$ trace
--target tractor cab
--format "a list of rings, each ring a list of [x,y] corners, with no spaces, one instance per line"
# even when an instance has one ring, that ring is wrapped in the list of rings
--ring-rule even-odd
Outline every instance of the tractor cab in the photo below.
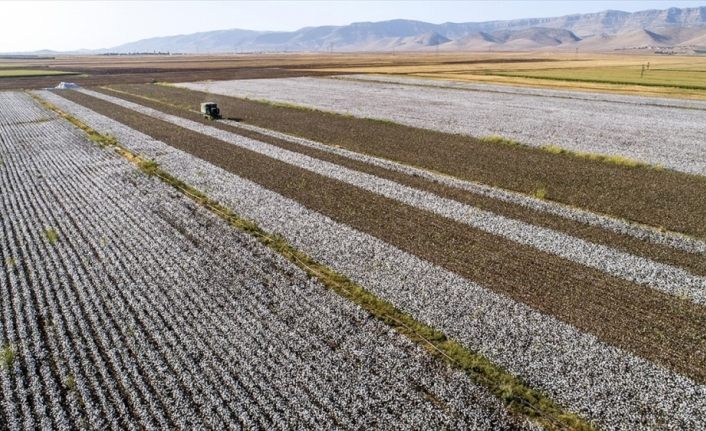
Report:
[[[205,102],[201,104],[201,112],[205,118],[213,120],[213,119],[217,119],[221,118],[219,109],[216,103],[212,102]]]

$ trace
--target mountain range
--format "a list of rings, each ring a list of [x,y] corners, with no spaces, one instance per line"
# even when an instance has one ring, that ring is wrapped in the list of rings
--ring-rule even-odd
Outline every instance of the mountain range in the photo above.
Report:
[[[706,51],[706,6],[691,8],[672,8],[664,10],[648,10],[630,13],[616,10],[547,18],[536,18],[496,21],[436,24],[410,20],[393,20],[378,22],[360,22],[342,26],[325,26],[309,27],[287,32],[233,29],[145,39],[102,50],[91,51],[97,53],[171,52],[176,53],[268,52],[297,51],[349,51],[482,50],[516,50],[579,49],[591,51],[633,49],[659,50],[666,48],[679,48]]]

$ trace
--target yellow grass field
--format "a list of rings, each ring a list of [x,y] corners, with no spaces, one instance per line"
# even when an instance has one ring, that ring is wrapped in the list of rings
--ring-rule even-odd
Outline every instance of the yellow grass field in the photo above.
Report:
[[[354,73],[369,73],[390,74],[469,82],[479,82],[590,91],[602,91],[653,96],[706,99],[706,56],[683,56],[616,54],[578,54],[540,52],[536,53],[489,53],[441,54],[436,65],[429,61],[430,54],[421,55],[426,61],[415,64],[407,64],[363,67],[333,68],[327,69]]]

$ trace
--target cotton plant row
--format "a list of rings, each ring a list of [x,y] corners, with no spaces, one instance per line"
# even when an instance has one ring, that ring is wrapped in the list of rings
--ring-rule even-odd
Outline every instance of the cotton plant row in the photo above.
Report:
[[[520,376],[535,387],[545,390],[557,401],[610,429],[633,429],[657,424],[674,429],[698,429],[706,426],[706,388],[675,373],[602,342],[593,336],[513,301],[374,238],[305,208],[297,203],[149,137],[97,113],[50,93],[41,95],[101,131],[116,136],[123,145],[155,159],[165,169],[246,217],[256,221],[265,229],[282,234],[296,246],[354,280],[418,319],[437,328]]]
[[[539,146],[554,145],[573,151],[621,156],[693,174],[706,175],[706,159],[702,156],[706,150],[706,110],[589,100],[489,91],[468,92],[451,89],[403,85],[392,83],[363,82],[318,78],[284,78],[263,80],[246,80],[177,84],[185,88],[225,95],[299,104],[361,117],[389,120],[412,126],[480,137],[497,135],[529,145]]]
[[[353,170],[339,165],[238,135],[234,133],[163,112],[119,98],[88,90],[80,90],[87,94],[164,121],[229,143],[310,171],[363,189],[471,226],[485,231],[589,267],[597,269],[606,273],[674,295],[682,296],[702,305],[706,304],[706,278],[691,274],[683,269],[619,251],[607,246],[593,243],[556,231],[499,215],[453,200],[442,197],[369,174]]]
[[[15,359],[0,371],[2,415],[9,429],[75,429],[83,426],[93,429],[218,429],[367,428],[376,424],[406,429],[421,423],[440,428],[522,428],[530,426],[508,416],[501,403],[460,373],[442,366],[417,346],[310,279],[302,271],[163,184],[137,171],[132,164],[97,146],[62,119],[12,126],[23,130],[10,139],[4,132],[9,118],[36,105],[28,96],[13,98],[0,94],[0,147],[4,162],[0,170],[0,187],[13,192],[0,196],[1,213],[11,215],[0,220],[0,244],[4,265],[0,271],[0,346],[13,345]],[[447,407],[435,405],[420,388],[425,388]],[[49,227],[56,232],[52,240],[47,234]]]
[[[221,121],[232,126],[252,131],[296,144],[345,157],[352,160],[362,161],[371,165],[406,174],[413,177],[418,177],[483,196],[514,204],[608,230],[649,242],[668,246],[680,250],[697,254],[706,254],[706,242],[674,232],[663,231],[650,227],[580,209],[552,201],[536,198],[519,193],[479,183],[464,180],[384,159],[324,144],[314,141],[232,120]]]
[[[94,345],[85,346],[83,338],[72,338],[72,333],[78,334],[82,332],[81,317],[76,318],[76,313],[80,313],[80,307],[60,290],[54,290],[56,302],[46,304],[48,292],[38,293],[27,282],[27,277],[37,278],[36,283],[53,289],[70,282],[73,272],[67,269],[73,262],[60,263],[59,250],[41,247],[46,241],[43,224],[34,224],[43,219],[37,217],[36,211],[43,211],[47,208],[45,202],[32,200],[34,193],[42,193],[53,179],[50,174],[47,182],[41,170],[32,165],[26,165],[25,160],[12,158],[16,155],[15,149],[23,149],[25,158],[34,152],[34,142],[50,142],[62,145],[62,136],[45,131],[34,136],[24,133],[26,139],[15,141],[16,147],[4,149],[6,189],[19,192],[5,194],[5,203],[11,207],[2,213],[17,216],[5,218],[5,232],[11,232],[12,228],[21,230],[16,241],[3,241],[4,245],[22,245],[24,253],[3,254],[12,260],[9,276],[13,287],[22,286],[23,290],[11,290],[6,298],[13,298],[12,293],[22,292],[25,297],[33,295],[40,304],[39,309],[29,308],[29,319],[21,322],[31,326],[49,328],[47,338],[40,338],[36,331],[32,334],[37,343],[46,342],[55,353],[53,364],[58,370],[53,380],[46,379],[49,389],[58,385],[67,386],[76,391],[84,391],[86,387],[82,379],[72,377],[71,372],[66,371],[66,363],[79,364],[88,379],[96,375],[96,351],[92,349]],[[37,357],[28,353],[30,336],[25,325],[14,341],[20,348],[19,356],[27,359],[25,365]],[[62,312],[53,315],[62,316],[62,320],[48,318],[37,313],[61,306]],[[25,277],[14,278],[15,270],[30,273]],[[23,409],[24,422],[32,419],[30,411]],[[92,418],[96,424],[103,424],[99,416],[94,414]],[[21,386],[23,374],[17,373],[17,384]],[[85,404],[91,406],[94,399],[86,398]],[[42,352],[46,347],[36,346],[36,352]],[[80,346],[73,351],[69,350],[69,345]],[[22,112],[22,104],[12,105]],[[34,374],[29,370],[25,373],[31,379]],[[76,402],[71,402],[74,416]],[[29,260],[19,259],[20,255],[27,256]],[[87,350],[92,357],[86,360]],[[13,404],[9,396],[7,405]],[[10,320],[12,313],[4,318]],[[25,306],[33,302],[26,301]],[[42,417],[42,422],[48,419]],[[24,190],[27,194],[19,193]]]

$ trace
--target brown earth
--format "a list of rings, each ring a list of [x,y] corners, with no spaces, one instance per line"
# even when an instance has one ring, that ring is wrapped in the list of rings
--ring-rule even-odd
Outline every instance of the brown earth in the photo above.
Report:
[[[337,75],[345,72],[318,70],[330,68],[357,67],[415,66],[457,64],[490,64],[551,62],[555,60],[508,53],[503,55],[444,53],[438,56],[420,53],[408,53],[396,55],[388,53],[334,53],[330,54],[314,53],[287,53],[281,54],[160,55],[82,56],[63,56],[45,59],[0,59],[0,67],[8,69],[58,70],[82,73],[82,75],[45,77],[9,77],[0,79],[0,89],[32,89],[53,87],[63,80],[87,86],[127,83],[182,82],[205,80],[251,79],[304,76]]]
[[[436,215],[284,163],[207,136],[167,123],[80,93],[64,91],[60,95],[117,120],[148,135],[299,202],[305,206],[459,274],[486,287],[593,334],[605,341],[673,369],[701,383],[706,383],[706,309],[691,302],[613,277],[600,272]]]
[[[277,53],[255,54],[251,53],[168,55],[111,55],[81,56],[60,56],[53,58],[33,59],[29,58],[8,60],[0,57],[0,67],[65,69],[95,71],[102,69],[134,69],[138,68],[181,69],[188,68],[201,70],[244,67],[259,68],[275,67],[279,68],[346,67],[369,67],[394,65],[405,66],[469,64],[468,65],[554,63],[562,60],[554,55],[538,55],[530,53],[472,53],[466,52],[434,53],[412,52],[386,53]]]
[[[388,159],[461,178],[531,195],[540,188],[546,190],[546,198],[583,209],[699,237],[706,239],[706,178],[664,170],[633,168],[561,154],[552,154],[535,148],[484,142],[467,136],[450,134],[385,122],[293,107],[283,106],[159,85],[114,86],[120,90],[165,101],[172,104],[197,107],[201,101],[212,100],[218,103],[224,115],[254,125],[295,135],[358,152]]]
[[[93,86],[120,83],[129,84],[163,82],[184,82],[202,80],[222,80],[245,79],[278,78],[304,76],[314,76],[333,75],[337,72],[326,72],[289,69],[265,68],[266,69],[257,68],[212,69],[200,70],[174,70],[152,69],[148,68],[112,71],[101,71],[87,75],[80,75],[8,78],[0,79],[0,90],[52,88],[62,81],[67,81],[75,83],[81,86]]]
[[[202,116],[194,111],[122,93],[117,93],[108,89],[97,89],[103,93],[157,109],[167,113],[203,123],[293,151],[331,162],[359,171],[367,173],[475,206],[505,216],[563,232],[588,241],[609,246],[635,255],[684,268],[695,274],[706,275],[706,260],[700,255],[684,252],[665,246],[643,241],[634,237],[577,222],[517,205],[478,195],[422,178],[408,175],[303,146],[223,123],[204,120]]]

